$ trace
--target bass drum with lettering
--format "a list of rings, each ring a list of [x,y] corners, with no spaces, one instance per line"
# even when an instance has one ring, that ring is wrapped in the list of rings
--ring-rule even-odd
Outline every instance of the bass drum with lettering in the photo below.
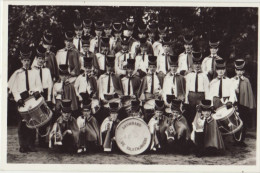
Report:
[[[140,118],[132,117],[128,117],[121,121],[118,125],[115,132],[115,139],[118,146],[121,151],[127,154],[132,155],[137,155],[142,153],[146,151],[150,144],[151,140],[151,135],[147,124]]]

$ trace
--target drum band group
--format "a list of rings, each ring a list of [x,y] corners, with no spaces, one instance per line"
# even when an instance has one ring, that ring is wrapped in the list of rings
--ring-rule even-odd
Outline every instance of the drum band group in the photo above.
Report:
[[[245,146],[244,142],[247,122],[247,111],[256,107],[250,82],[244,75],[246,62],[240,57],[234,63],[236,75],[232,78],[226,77],[226,62],[217,53],[220,42],[216,32],[212,32],[209,39],[210,55],[204,58],[198,47],[194,42],[192,35],[185,35],[183,40],[185,50],[182,54],[172,44],[167,26],[162,24],[158,26],[152,21],[146,25],[142,23],[138,25],[138,39],[132,37],[134,25],[133,20],[127,19],[124,25],[120,22],[102,21],[93,22],[89,18],[82,21],[78,19],[74,23],[75,33],[68,31],[64,33],[64,39],[65,47],[55,53],[51,51],[53,39],[52,33],[48,31],[43,33],[42,41],[36,49],[36,55],[32,63],[32,51],[29,46],[22,45],[19,57],[23,66],[15,72],[8,81],[8,88],[18,106],[18,111],[22,117],[19,123],[18,132],[20,152],[35,152],[36,131],[40,147],[60,148],[64,152],[81,152],[102,150],[109,152],[119,149],[125,153],[132,155],[139,154],[147,150],[158,151],[176,151],[187,153],[194,149],[197,156],[217,150],[224,150],[224,135],[233,135],[235,143],[241,146]],[[95,36],[90,35],[93,23]],[[154,39],[156,34],[160,37],[158,41]]]

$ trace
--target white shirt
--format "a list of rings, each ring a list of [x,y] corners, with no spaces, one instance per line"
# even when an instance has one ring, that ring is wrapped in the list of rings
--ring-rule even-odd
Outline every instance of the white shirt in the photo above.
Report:
[[[205,97],[207,100],[209,93],[209,80],[206,74],[201,72],[199,73],[198,74],[198,92],[203,92],[205,93]],[[196,75],[196,74],[197,73],[193,72],[186,75],[186,103],[188,103],[188,95],[190,91],[193,92],[195,92]]]
[[[159,54],[164,52],[162,45],[163,44],[158,41],[157,41],[153,43],[152,48],[153,46],[154,56],[158,56]]]
[[[62,97],[61,93],[57,93],[63,91],[62,85],[63,87],[63,82],[62,81],[60,82],[56,82],[53,86],[53,100],[52,100],[54,104],[56,103],[56,99],[57,99],[61,100],[62,98]]]
[[[179,72],[183,70],[188,71],[189,69],[187,62],[188,54],[184,53],[182,53],[179,55],[178,62],[178,68],[177,72]],[[192,65],[191,63],[190,67]]]
[[[88,80],[87,82],[86,75],[85,73],[84,75],[82,74],[78,76],[76,80],[74,85],[76,93],[77,96],[80,97],[80,93],[86,93],[86,92],[90,94],[93,91],[89,82]]]
[[[95,53],[95,49],[98,48],[98,38],[96,35],[94,38],[90,40],[90,46],[89,51]],[[99,37],[100,42],[99,40],[99,46],[101,46],[101,37]]]
[[[51,101],[51,97],[52,89],[53,84],[50,71],[48,68],[42,68],[42,79],[41,81],[43,89],[48,89],[48,95],[47,100],[50,101]],[[33,70],[40,75],[40,69],[36,67],[35,67],[31,70]]]
[[[129,54],[131,53],[124,53],[121,51],[115,54],[115,74],[120,75],[124,75],[126,74],[126,70],[122,69],[127,65],[127,59],[129,59],[131,55]],[[126,55],[126,60],[125,58]]]
[[[222,79],[222,97],[229,97],[229,101],[233,103],[237,100],[234,88],[235,88],[232,83],[232,80],[230,78],[226,77]],[[219,97],[219,89],[220,81],[217,77],[210,82],[210,84],[209,99],[213,101],[213,97]]]
[[[66,64],[67,54],[68,51],[64,48],[59,50],[58,50],[56,54],[56,57],[58,68],[60,64]],[[68,68],[68,69],[70,73],[70,68]],[[68,66],[69,64],[69,59],[68,61]]]
[[[129,78],[128,77],[124,77],[121,79],[123,87],[124,95],[128,95],[128,88]],[[133,92],[132,80],[131,82],[130,80],[130,95],[134,95]]]
[[[108,93],[107,91],[108,87],[108,83],[109,75],[106,73],[102,75],[101,74],[100,79],[99,77],[97,84],[98,82],[98,86],[99,98],[102,100],[104,100],[104,94],[113,94],[115,93],[115,89],[114,89],[112,76],[111,74],[110,83],[110,92]]]
[[[100,53],[96,53],[96,55],[98,63],[100,70],[105,70],[105,64],[106,66],[105,59],[105,55]]]
[[[148,58],[148,54],[145,54],[144,57],[144,62],[143,59],[143,54],[138,54],[135,59],[136,59],[135,66],[135,71],[139,70],[139,69],[145,72],[147,72],[148,66],[148,61],[149,63]]]
[[[164,83],[162,91],[163,91],[162,96],[164,101],[166,102],[167,96],[168,95],[175,95],[177,97],[176,77],[176,73],[172,75],[170,74],[172,73],[168,73],[164,78]],[[173,83],[173,79],[175,75],[175,83]]]
[[[161,88],[159,80],[156,74],[154,72],[153,76],[154,74],[154,89],[153,93],[159,93],[161,92]],[[152,78],[152,77],[151,75],[147,75],[147,88],[145,92],[150,93],[151,93]]]
[[[13,82],[12,93],[16,102],[21,99],[21,98],[20,94],[25,91],[27,91],[26,88],[26,75],[25,70],[21,68],[15,72],[16,74],[16,75]],[[28,70],[28,74],[29,88],[29,95],[31,91],[32,92],[37,92],[35,91],[41,92],[43,91],[41,82],[40,78],[39,73],[35,73],[35,71],[33,70]]]
[[[208,72],[212,70],[212,64],[213,56],[211,56],[213,55],[209,56],[203,59],[201,67],[202,71],[203,72],[207,74],[208,74]],[[216,56],[215,60],[219,59],[223,59],[218,56]]]
[[[73,42],[74,46],[75,44],[76,49],[78,49],[78,44],[79,38],[78,37],[74,37]],[[80,40],[80,52],[83,53],[82,44],[82,40]]]
[[[165,55],[166,55],[165,53],[161,53],[157,58],[157,72],[159,73],[160,71],[164,73],[165,74],[167,73],[166,68]],[[169,58],[169,56],[171,55],[167,54],[167,58],[168,70],[170,69]]]
[[[242,78],[240,79],[237,75],[231,78],[232,86],[234,89],[234,90],[239,89],[239,84],[241,79],[243,80],[244,80],[245,77],[243,76],[240,77]]]

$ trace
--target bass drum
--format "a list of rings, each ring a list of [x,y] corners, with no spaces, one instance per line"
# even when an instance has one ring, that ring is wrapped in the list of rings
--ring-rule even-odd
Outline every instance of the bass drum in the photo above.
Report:
[[[148,126],[141,118],[129,117],[120,122],[117,127],[115,133],[115,139],[118,146],[121,151],[127,154],[132,155],[137,155],[142,153],[147,150],[147,149],[150,145],[151,139],[151,135]]]

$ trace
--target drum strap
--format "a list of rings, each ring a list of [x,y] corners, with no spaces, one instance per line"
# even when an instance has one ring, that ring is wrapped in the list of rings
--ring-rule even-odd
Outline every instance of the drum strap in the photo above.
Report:
[[[108,82],[107,87],[108,85],[107,89],[107,93],[110,93],[110,89],[111,77],[111,73],[109,73]]]
[[[154,74],[152,72],[152,77],[151,90],[151,94],[153,94],[154,90]]]
[[[25,72],[26,78],[26,90],[29,91],[30,90],[29,85],[28,71],[26,68]]]
[[[168,71],[168,67],[167,54],[165,54],[165,65],[166,73]]]
[[[195,86],[195,91],[197,94],[198,90],[198,73],[196,73]]]
[[[219,98],[222,98],[222,78],[220,79],[219,90]]]
[[[80,53],[80,46],[81,38],[79,38],[78,41],[78,49]]]

